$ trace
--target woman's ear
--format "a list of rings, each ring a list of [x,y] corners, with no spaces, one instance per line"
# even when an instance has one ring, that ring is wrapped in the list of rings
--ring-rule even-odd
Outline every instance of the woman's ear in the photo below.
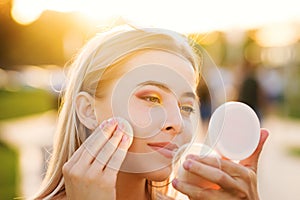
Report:
[[[81,123],[87,128],[91,130],[94,130],[97,126],[98,125],[95,114],[95,108],[94,99],[89,93],[85,92],[80,92],[77,96],[75,102],[76,109],[76,113]]]

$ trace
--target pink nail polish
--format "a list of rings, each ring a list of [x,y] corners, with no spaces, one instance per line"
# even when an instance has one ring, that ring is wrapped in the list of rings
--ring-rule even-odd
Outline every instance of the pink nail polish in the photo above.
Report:
[[[173,187],[177,187],[178,185],[178,179],[174,179],[172,182]]]
[[[189,160],[188,160],[184,162],[183,165],[185,169],[189,170],[191,168],[192,164],[193,163]]]
[[[119,124],[118,125],[118,129],[119,129],[123,132],[125,132],[125,127],[123,123]]]
[[[189,159],[196,160],[197,158],[197,156],[192,154],[188,154],[190,155],[186,156],[186,160]]]
[[[107,120],[104,120],[104,122],[103,120],[99,126],[100,129],[102,129],[108,124]]]
[[[115,119],[113,118],[111,118],[109,120],[108,119],[109,125],[114,125],[115,123]]]
[[[127,135],[123,135],[122,140],[122,142],[124,142],[128,141],[129,137]]]

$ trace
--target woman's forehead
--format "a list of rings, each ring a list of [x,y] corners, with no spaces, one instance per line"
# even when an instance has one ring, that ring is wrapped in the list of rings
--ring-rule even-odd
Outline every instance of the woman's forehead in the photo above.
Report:
[[[112,99],[119,101],[118,99],[122,99],[129,100],[132,94],[134,94],[138,89],[142,87],[151,85],[166,91],[173,93],[179,100],[186,97],[196,99],[194,83],[189,79],[173,69],[166,65],[158,64],[150,63],[152,64],[144,64],[137,67],[132,68],[125,73],[117,80],[113,87],[112,94]]]
[[[180,75],[184,79],[193,87],[196,86],[196,74],[194,68],[190,62],[182,56],[179,55],[171,52],[169,52],[162,50],[145,50],[134,54],[125,62],[123,66],[127,72],[135,69],[145,65],[154,65],[167,67],[169,70]],[[174,73],[168,73],[164,74],[162,73],[160,77],[169,76]],[[148,76],[144,76],[145,78]],[[160,70],[159,67],[158,70]],[[163,69],[162,72],[163,73]]]

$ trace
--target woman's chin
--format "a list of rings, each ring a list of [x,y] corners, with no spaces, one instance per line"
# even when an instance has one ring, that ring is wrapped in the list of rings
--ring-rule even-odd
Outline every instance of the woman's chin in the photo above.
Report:
[[[147,180],[160,182],[163,181],[167,180],[171,174],[172,170],[172,167],[170,166],[166,167],[165,167],[159,170],[153,171],[154,172],[149,172],[142,175],[147,179]]]

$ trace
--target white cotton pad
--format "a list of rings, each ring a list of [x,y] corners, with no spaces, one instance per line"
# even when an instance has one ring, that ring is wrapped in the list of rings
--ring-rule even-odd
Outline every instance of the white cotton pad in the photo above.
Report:
[[[131,138],[133,138],[133,129],[129,122],[123,118],[119,117],[114,118],[118,121],[118,128],[119,128]]]
[[[209,123],[208,132],[208,136],[211,147],[215,147],[216,151],[226,158],[233,160],[242,160],[250,156],[255,150],[259,142],[260,136],[260,123],[258,118],[255,112],[247,105],[243,103],[239,102],[226,102],[216,109],[212,115]]]

